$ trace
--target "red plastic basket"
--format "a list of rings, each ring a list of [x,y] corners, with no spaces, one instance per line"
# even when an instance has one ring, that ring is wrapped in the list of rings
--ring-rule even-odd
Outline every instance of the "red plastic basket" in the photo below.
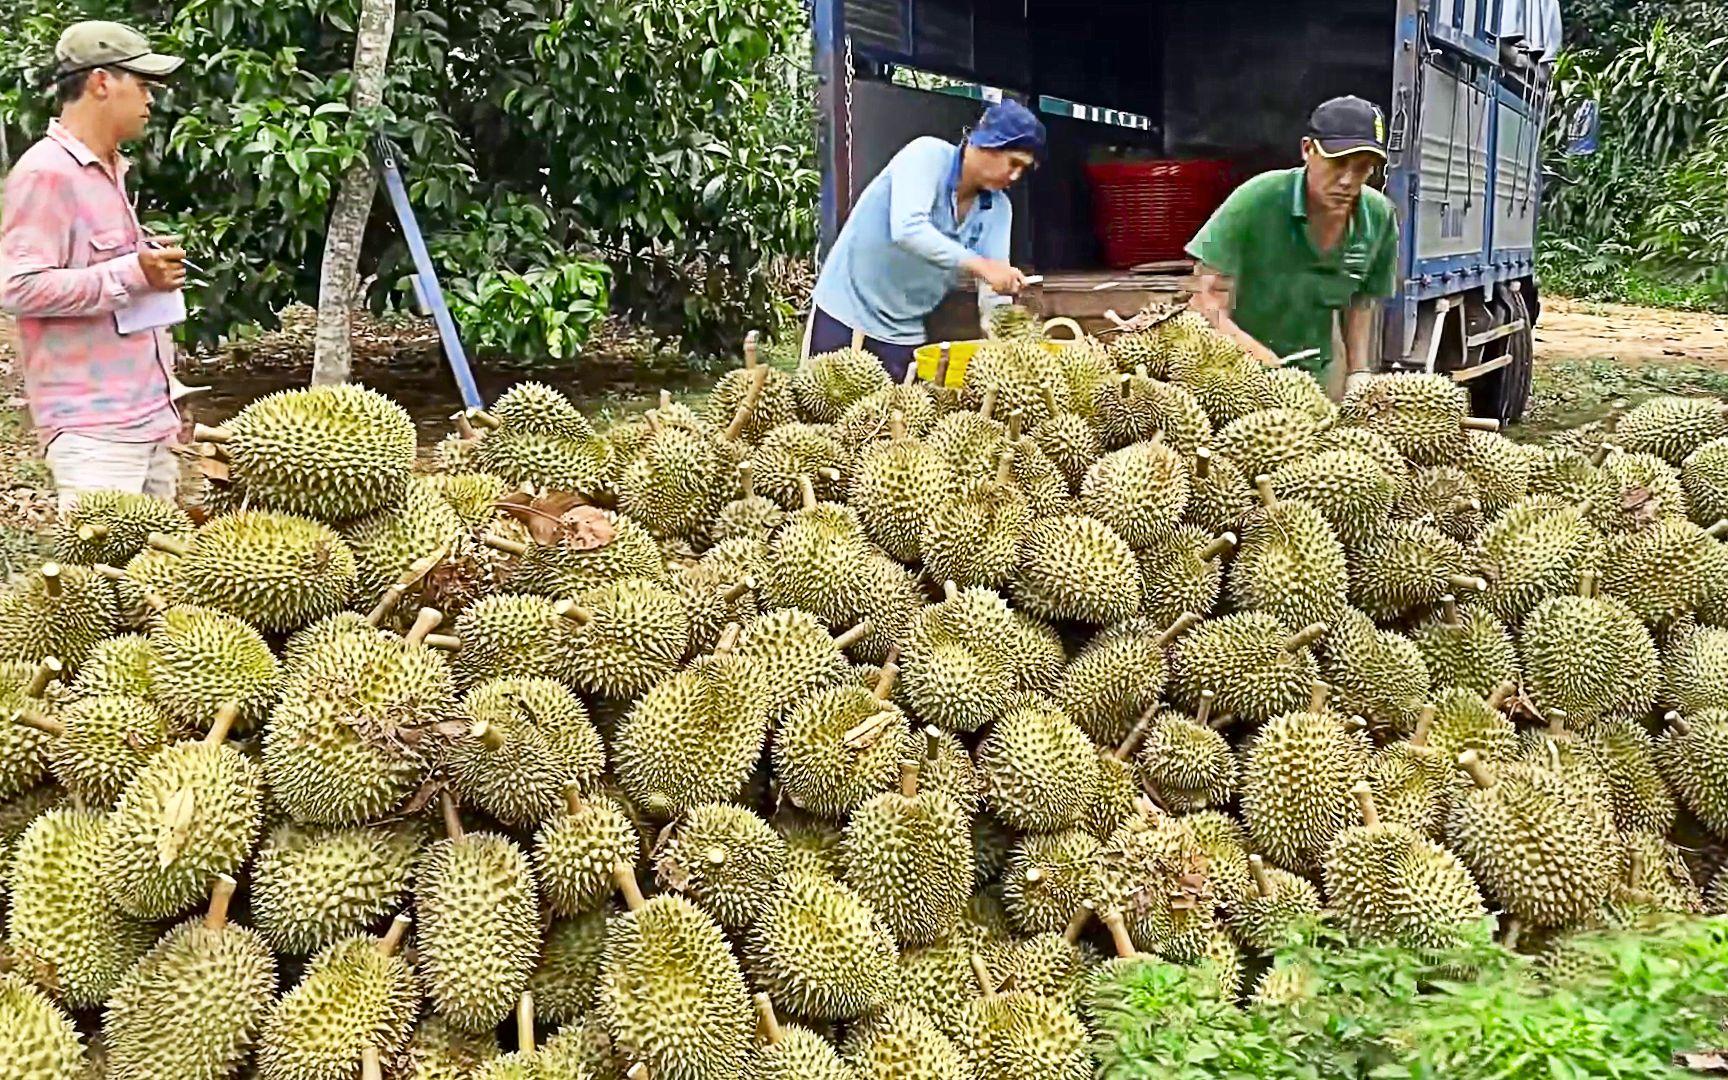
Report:
[[[1184,248],[1231,191],[1232,166],[1227,160],[1200,159],[1097,163],[1085,166],[1094,200],[1094,226],[1109,268],[1125,269],[1144,262],[1183,258]]]

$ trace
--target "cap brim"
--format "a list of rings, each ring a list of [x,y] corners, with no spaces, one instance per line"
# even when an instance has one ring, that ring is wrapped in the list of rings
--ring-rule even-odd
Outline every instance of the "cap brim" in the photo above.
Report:
[[[165,78],[176,72],[184,64],[184,58],[164,54],[148,53],[143,56],[115,65],[120,68],[150,78]]]
[[[1351,139],[1326,140],[1314,139],[1314,145],[1321,156],[1330,159],[1336,159],[1363,153],[1371,154],[1384,160],[1388,158],[1386,150],[1378,143],[1371,140]]]

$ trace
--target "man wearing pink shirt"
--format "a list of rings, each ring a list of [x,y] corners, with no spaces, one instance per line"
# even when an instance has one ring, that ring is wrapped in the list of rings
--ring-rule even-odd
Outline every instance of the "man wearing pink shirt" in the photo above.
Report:
[[[165,327],[120,333],[115,314],[157,291],[179,290],[185,282],[184,253],[177,246],[149,243],[124,188],[128,164],[118,148],[145,133],[156,85],[179,67],[182,59],[152,52],[144,35],[117,23],[85,22],[67,28],[56,47],[55,87],[61,111],[46,135],[20,158],[6,182],[0,228],[0,307],[16,318],[26,396],[65,510],[82,490],[118,489],[173,498],[178,469],[172,452],[182,424],[171,396],[173,343]]]

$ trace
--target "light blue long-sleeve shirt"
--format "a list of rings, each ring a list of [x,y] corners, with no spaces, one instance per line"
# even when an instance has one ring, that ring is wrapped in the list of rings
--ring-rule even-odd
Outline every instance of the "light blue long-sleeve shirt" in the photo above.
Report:
[[[815,304],[837,320],[871,338],[894,344],[920,344],[927,341],[924,320],[959,283],[961,264],[977,256],[1002,261],[1008,260],[1013,211],[1005,193],[980,192],[965,219],[956,221],[955,200],[961,161],[960,147],[935,137],[922,137],[906,145],[863,191],[823,266],[814,293]],[[982,311],[1006,301],[980,282],[980,306]]]

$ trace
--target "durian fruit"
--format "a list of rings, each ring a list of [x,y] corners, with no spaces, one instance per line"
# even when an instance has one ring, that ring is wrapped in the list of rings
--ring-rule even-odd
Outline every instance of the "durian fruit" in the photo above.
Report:
[[[737,643],[738,655],[756,665],[768,683],[769,715],[779,715],[815,691],[838,685],[850,670],[844,652],[869,632],[867,627],[854,627],[835,638],[812,614],[794,609],[772,610],[745,625]]]
[[[1653,398],[1637,406],[1621,417],[1614,428],[1614,440],[1628,452],[1652,454],[1674,466],[1681,466],[1689,455],[1706,444],[1728,436],[1728,419],[1720,402],[1713,399],[1670,397]]]
[[[103,888],[113,903],[138,918],[151,919],[171,918],[196,902],[215,876],[235,873],[250,856],[261,825],[263,771],[257,762],[225,743],[236,714],[232,705],[220,708],[205,739],[168,746],[152,756],[125,788],[104,827],[98,850]]]
[[[1517,653],[1505,626],[1489,611],[1479,606],[1462,608],[1453,594],[1445,593],[1439,599],[1438,610],[1413,628],[1409,636],[1420,652],[1435,689],[1456,688],[1482,696],[1508,680],[1516,678],[1518,671]]]
[[[1014,482],[1026,496],[1030,508],[1036,516],[1047,517],[1059,515],[1072,509],[1073,499],[1067,480],[1055,463],[1048,458],[1033,439],[1021,432],[1021,417],[1017,414],[1011,418],[1008,426],[1009,442],[1006,450],[1012,453],[1011,468]]]
[[[1413,829],[1437,841],[1443,840],[1455,790],[1453,761],[1456,755],[1447,756],[1436,750],[1429,741],[1438,708],[1427,703],[1422,708],[1414,731],[1409,738],[1390,743],[1374,753],[1368,781],[1380,817],[1388,823]]]
[[[547,1022],[561,1026],[576,1025],[591,1013],[594,1004],[596,984],[604,946],[609,909],[603,908],[576,916],[551,920],[545,931],[539,963],[528,982],[528,990],[539,1004],[541,1014]]]
[[[1169,354],[1167,372],[1169,380],[1190,390],[1206,409],[1214,425],[1221,427],[1238,418],[1273,406],[1274,396],[1266,368],[1251,358],[1235,343],[1224,338],[1216,330],[1207,329],[1198,340],[1175,344]]]
[[[707,524],[724,503],[733,464],[721,446],[707,434],[657,422],[650,412],[651,436],[623,469],[618,482],[620,512],[647,526],[655,534],[667,537],[705,536]]]
[[[17,842],[22,835],[38,817],[59,806],[64,800],[65,794],[56,784],[44,783],[14,798],[0,803],[0,903],[5,899],[10,869]]]
[[[1263,506],[1249,515],[1241,534],[1241,542],[1227,584],[1227,595],[1239,611],[1265,611],[1292,626],[1331,622],[1347,607],[1348,576],[1345,552],[1322,513],[1309,503],[1277,501],[1269,477],[1262,474],[1254,478]]]
[[[1655,696],[1659,662],[1653,641],[1636,615],[1616,599],[1594,596],[1595,574],[1587,570],[1580,575],[1579,595],[1543,600],[1525,619],[1519,638],[1522,670],[1532,701],[1539,710],[1561,709],[1569,716],[1588,721],[1624,710],[1648,710]]]
[[[1682,804],[1718,839],[1728,838],[1728,713],[1715,710],[1705,710],[1683,717],[1675,712],[1667,716],[1668,726],[1657,738],[1656,761],[1662,775]]]
[[[689,653],[694,656],[711,652],[728,624],[748,621],[761,613],[756,578],[748,575],[736,578],[727,575],[718,564],[699,563],[678,568],[673,575],[672,586],[683,604],[689,631]]]
[[[1061,1002],[1072,1010],[1079,1006],[1090,977],[1100,958],[1090,945],[1081,945],[1080,940],[1092,915],[1089,906],[1079,906],[1062,931],[1041,933],[1017,941],[997,959],[990,972],[1003,985],[1011,984],[1014,989]]]
[[[1072,829],[1060,832],[1023,834],[1015,842],[1003,873],[1003,902],[1016,933],[1027,935],[1057,933],[1066,928],[1083,901],[1095,896],[1098,886],[1098,858],[1102,841],[1084,829]]]
[[[186,601],[180,573],[181,563],[179,556],[147,547],[115,573],[113,568],[101,563],[91,567],[113,583],[117,617],[122,628],[130,630],[147,630],[150,620],[162,605]]]
[[[760,757],[775,699],[765,672],[773,670],[767,648],[759,661],[734,646],[739,636],[729,628],[711,656],[698,660],[661,680],[631,706],[613,736],[611,750],[616,779],[631,801],[657,815],[671,816],[705,803],[728,800],[739,792]],[[834,645],[818,624],[814,632],[831,653]]]
[[[579,506],[567,513],[574,521],[555,543],[527,542],[494,532],[481,535],[484,544],[517,560],[507,582],[511,592],[536,594],[554,599],[575,597],[595,588],[629,578],[641,578],[663,585],[667,579],[665,560],[654,537],[646,527],[627,516]]]
[[[1683,851],[1658,833],[1629,832],[1622,834],[1626,872],[1617,886],[1612,907],[1619,918],[1633,918],[1652,913],[1699,915],[1705,911],[1705,900],[1688,867]]]
[[[1221,907],[1226,907],[1246,896],[1253,890],[1253,881],[1247,853],[1247,833],[1236,817],[1222,810],[1213,809],[1183,815],[1179,820],[1196,847],[1206,857],[1207,888],[1212,900]]]
[[[1470,542],[1482,528],[1484,521],[1482,500],[1474,482],[1465,470],[1451,465],[1438,465],[1412,469],[1407,483],[1393,508],[1392,517],[1396,520],[1413,521],[1429,524],[1446,535],[1461,542]]]
[[[600,793],[589,797],[573,786],[566,791],[566,813],[550,815],[539,829],[531,854],[542,898],[548,910],[559,916],[577,916],[603,909],[614,890],[614,868],[619,864],[634,865],[641,855],[641,839],[619,801]]]
[[[1592,456],[1563,446],[1551,446],[1528,451],[1530,463],[1529,493],[1558,499],[1578,508],[1593,527],[1605,531],[1615,531],[1625,522],[1619,485],[1598,466],[1607,452],[1604,448]]]
[[[892,430],[891,417],[899,413],[907,435],[921,439],[927,435],[938,419],[936,406],[929,391],[917,381],[915,365],[910,365],[902,383],[878,390],[857,401],[847,409],[836,426],[841,441],[856,452],[861,452],[883,441],[897,437]]]
[[[1352,450],[1329,450],[1297,458],[1284,464],[1271,474],[1273,491],[1278,499],[1307,502],[1319,510],[1341,540],[1348,545],[1359,545],[1388,519],[1400,487],[1377,460],[1364,452]]]
[[[598,781],[605,766],[604,746],[581,701],[556,681],[545,679],[500,679],[471,688],[463,700],[461,716],[470,725],[462,735],[452,738],[444,748],[443,763],[456,793],[507,826],[523,827],[543,821],[562,805],[562,792],[571,785],[590,786]]]
[[[148,638],[141,634],[128,633],[105,639],[97,644],[80,667],[70,687],[73,697],[116,695],[147,699],[152,698],[158,660]]]
[[[1356,815],[1351,791],[1369,775],[1371,746],[1365,735],[1336,714],[1325,711],[1324,688],[1318,685],[1308,711],[1287,713],[1268,722],[1248,745],[1244,756],[1242,782],[1242,816],[1255,845],[1272,862],[1296,873],[1310,872],[1318,868],[1331,843]]]
[[[1158,388],[1164,385],[1157,382],[1141,367],[1114,380],[1108,380],[1095,388],[1090,405],[1103,450],[1113,450],[1159,436],[1162,432],[1160,420]],[[1210,434],[1210,420],[1191,394],[1187,398],[1199,411],[1199,417]]]
[[[895,1004],[872,1013],[849,1027],[842,1048],[842,1056],[859,1080],[897,1080],[904,1077],[917,1077],[921,1080],[970,1080],[974,1075],[947,1037],[924,1011],[908,1005]]]
[[[1453,948],[1465,943],[1469,931],[1481,924],[1488,914],[1474,879],[1456,856],[1412,828],[1379,820],[1370,786],[1363,782],[1354,788],[1363,823],[1343,830],[1331,844],[1325,859],[1324,878],[1329,907],[1339,915],[1346,930],[1366,940],[1430,950]]]
[[[436,842],[424,853],[415,871],[418,964],[434,1009],[460,1029],[478,1032],[495,1026],[505,1018],[524,988],[537,960],[540,937],[537,891],[527,858],[510,838],[490,833],[466,834],[453,801],[446,793],[443,803],[447,839]]]
[[[928,576],[967,587],[999,588],[1012,577],[1021,556],[1020,544],[1035,521],[1028,501],[1013,480],[1013,452],[1006,449],[999,454],[997,476],[969,484],[933,507],[919,531],[919,555]]]
[[[831,423],[839,420],[847,407],[871,393],[890,386],[890,379],[880,360],[862,349],[846,349],[810,357],[790,379],[791,388],[801,414],[814,423]]]
[[[424,842],[424,830],[415,822],[400,825],[336,828],[278,824],[267,834],[254,859],[248,886],[251,913],[259,934],[274,951],[290,956],[306,956],[351,935],[364,933],[401,907],[408,894],[412,871]]]
[[[862,454],[852,478],[848,505],[855,511],[868,537],[894,558],[907,563],[916,562],[920,553],[923,526],[959,493],[948,463],[925,443],[907,436],[904,415],[896,411],[890,418],[890,440],[871,446]]]
[[[143,494],[113,490],[82,491],[69,510],[56,521],[54,533],[56,559],[85,567],[99,563],[122,566],[144,549],[150,532],[186,537],[195,527],[184,511],[170,501]]]
[[[976,750],[976,763],[983,782],[983,798],[991,813],[1012,827],[1023,831],[1054,832],[1077,826],[1095,798],[1098,781],[1097,748],[1076,725],[1050,703],[1033,698],[1022,701],[995,723]]]
[[[649,580],[632,578],[605,585],[584,594],[576,601],[558,601],[557,612],[576,627],[569,646],[571,671],[579,689],[600,697],[621,700],[634,698],[674,669],[688,651],[689,625],[679,596]]]
[[[917,574],[880,552],[872,552],[865,557],[860,576],[862,584],[860,592],[848,600],[833,623],[837,627],[856,625],[868,631],[850,647],[852,656],[861,663],[878,664],[889,661],[928,599]]]
[[[1204,622],[1176,640],[1170,682],[1175,701],[1190,710],[1198,709],[1203,693],[1214,693],[1216,713],[1256,723],[1301,707],[1319,671],[1310,649],[1327,632],[1324,624],[1313,624],[1292,635],[1276,617],[1262,612],[1243,612]]]
[[[1484,528],[1476,543],[1476,562],[1481,575],[1490,585],[1482,600],[1488,609],[1506,624],[1516,624],[1541,601],[1550,597],[1576,594],[1581,572],[1599,567],[1603,545],[1602,536],[1586,522],[1578,508],[1552,498],[1534,496],[1517,502]]]
[[[115,631],[118,618],[114,588],[104,576],[86,567],[47,562],[0,593],[0,660],[34,665],[51,656],[74,671],[85,660],[97,643]]]
[[[532,484],[554,490],[591,495],[600,493],[611,479],[616,466],[613,450],[566,397],[544,384],[531,382],[516,385],[495,401],[489,414],[475,418],[489,428],[472,453],[472,467],[500,476],[512,485]]]
[[[215,518],[187,540],[152,534],[151,547],[181,556],[176,571],[187,601],[241,618],[265,632],[287,633],[344,608],[356,589],[357,569],[353,554],[332,529],[313,520],[283,513],[247,510]]]
[[[746,334],[743,350],[744,366],[729,371],[717,381],[702,411],[702,419],[715,429],[735,421],[742,405],[753,398],[753,407],[747,412],[744,425],[733,437],[753,444],[774,427],[796,419],[796,405],[789,378],[785,373],[759,361],[757,331]]]
[[[1205,953],[1214,927],[1211,910],[1216,902],[1206,873],[1210,861],[1195,832],[1186,819],[1170,818],[1142,799],[1137,814],[1106,839],[1099,855],[1099,890],[1092,903],[1097,911],[1122,910],[1128,921],[1136,946],[1177,963],[1194,963]]]
[[[1047,375],[1054,363],[1051,354],[1036,342],[1024,340],[997,340],[984,343],[979,347],[966,368],[960,399],[961,407],[978,409],[986,393],[994,394],[995,410],[1002,415],[1019,413],[1034,422],[1047,416],[1042,390],[1048,386]],[[1053,384],[1060,404],[1068,389],[1064,381]]]
[[[757,815],[740,806],[717,802],[697,806],[688,811],[660,841],[654,859],[657,880],[663,889],[684,896],[710,915],[728,932],[742,932],[755,920],[774,881],[788,869],[788,843]]]
[[[1199,526],[1184,524],[1167,538],[1138,551],[1142,590],[1141,614],[1163,625],[1174,624],[1184,613],[1210,611],[1216,606],[1223,584],[1222,559],[1236,549],[1236,533],[1228,532],[1215,536]]]
[[[1010,637],[1011,617],[999,597],[984,590],[955,591],[947,603],[928,608],[915,619],[902,646],[903,677],[898,681],[899,692],[917,717],[951,732],[977,731],[1008,709],[1013,693],[1020,688],[1013,665],[1001,646]],[[994,608],[983,603],[986,597],[996,600]]]
[[[755,487],[755,467],[753,461],[745,460],[736,467],[739,478],[738,497],[722,505],[707,526],[709,537],[716,542],[737,538],[756,539],[766,541],[785,519],[785,511],[776,503],[757,493]]]
[[[1276,867],[1268,867],[1261,855],[1248,855],[1254,886],[1251,893],[1226,906],[1225,917],[1230,928],[1245,947],[1270,954],[1287,944],[1304,924],[1318,919],[1321,908],[1319,893],[1307,879]]]
[[[1319,433],[1316,448],[1319,453],[1338,450],[1347,450],[1363,453],[1374,459],[1392,482],[1397,493],[1401,495],[1409,479],[1410,466],[1396,446],[1385,436],[1375,431],[1359,427],[1337,426]]]
[[[1501,709],[1504,701],[1515,689],[1515,685],[1507,682],[1486,699],[1468,690],[1456,689],[1442,691],[1435,700],[1436,712],[1429,731],[1429,745],[1453,762],[1466,750],[1473,750],[1489,764],[1512,759],[1517,752],[1517,730]]]
[[[1636,531],[1663,517],[1688,517],[1689,507],[1679,477],[1678,467],[1647,453],[1608,452],[1599,466],[1601,474],[1610,482],[1616,497],[1608,508],[1614,512],[1604,530],[1610,533]]]
[[[1236,792],[1239,763],[1226,738],[1209,724],[1216,695],[1210,689],[1202,692],[1194,717],[1171,709],[1153,715],[1139,750],[1137,762],[1140,781],[1166,807],[1176,813],[1190,813],[1227,804]]]
[[[755,466],[755,486],[757,491],[790,512],[802,506],[801,479],[810,479],[815,486],[818,498],[827,501],[838,501],[846,490],[846,475],[851,463],[851,455],[840,441],[824,427],[797,422],[780,425],[766,434],[751,456]]]
[[[12,721],[50,735],[47,756],[50,771],[68,793],[90,807],[112,808],[126,784],[169,740],[170,729],[166,718],[146,700],[119,695],[80,698],[51,716],[21,711]]]
[[[242,620],[210,609],[176,605],[158,613],[150,628],[149,641],[155,656],[151,700],[175,723],[189,729],[206,723],[222,705],[231,703],[237,708],[236,729],[246,733],[264,719],[275,701],[282,676],[278,664],[263,636]]]
[[[851,1020],[887,1003],[895,971],[896,952],[893,936],[886,924],[857,892],[835,881],[795,871],[782,876],[773,887],[747,937],[743,951],[746,967],[755,982],[796,1015],[819,1020]]]
[[[1322,428],[1329,427],[1338,417],[1338,407],[1327,397],[1324,389],[1316,379],[1298,367],[1280,367],[1268,370],[1268,379],[1271,386],[1273,402],[1271,407],[1289,409],[1307,414]]]
[[[1664,656],[1665,699],[1685,716],[1706,709],[1728,709],[1728,631],[1706,626],[1690,633],[1668,648]]]
[[[823,816],[842,817],[854,811],[869,798],[892,787],[909,730],[906,715],[889,700],[898,671],[897,665],[887,664],[874,691],[848,684],[817,692],[805,698],[788,713],[774,736],[772,751],[773,769],[784,797],[797,807]]]
[[[1708,529],[1701,529],[1680,515],[1665,516],[1630,534],[1613,537],[1606,545],[1601,580],[1603,594],[1619,599],[1652,628],[1665,628],[1703,606],[1712,595],[1728,587],[1728,556],[1719,539],[1728,533],[1728,521],[1715,523]]]
[[[465,689],[499,678],[551,678],[575,688],[574,643],[576,628],[574,622],[563,617],[555,602],[539,596],[500,594],[483,599],[460,614],[453,628],[462,645],[449,664],[457,687]]]
[[[1490,767],[1473,751],[1465,751],[1458,759],[1475,786],[1457,805],[1452,820],[1450,844],[1483,888],[1509,914],[1531,928],[1568,928],[1592,921],[1620,872],[1621,848],[1609,809],[1568,784],[1560,772],[1536,763],[1505,763]]]
[[[7,921],[6,949],[25,971],[52,971],[58,1000],[70,1009],[100,1006],[134,962],[148,950],[156,938],[156,929],[112,902],[103,889],[99,845],[106,826],[106,816],[70,807],[44,811],[19,837],[13,849],[9,875],[10,910]]]
[[[872,550],[856,511],[835,503],[818,503],[807,477],[802,481],[803,505],[786,520],[770,542],[769,568],[761,583],[764,601],[771,607],[794,607],[811,612],[832,623],[841,621],[865,587],[863,567]]]
[[[1467,413],[1468,398],[1463,388],[1446,375],[1409,375],[1394,374],[1375,376],[1342,401],[1341,418],[1350,425],[1364,427],[1387,437],[1402,455],[1418,466],[1438,465],[1460,460],[1467,450],[1466,430],[1492,430],[1488,422],[1472,422]]]
[[[771,997],[767,994],[756,994],[754,998],[758,1016],[758,1046],[743,1074],[744,1080],[857,1080],[856,1075],[827,1040],[812,1030],[795,1024],[781,1024],[775,1013]]]
[[[276,1001],[265,1018],[254,1060],[259,1080],[351,1080],[365,1051],[390,1059],[406,1048],[420,1010],[421,991],[413,969],[397,952],[409,926],[408,916],[400,915],[382,939],[362,935],[345,938],[321,950],[310,962],[299,984]]]
[[[1437,606],[1445,595],[1475,597],[1488,589],[1486,581],[1467,572],[1471,560],[1464,547],[1445,533],[1422,522],[1400,521],[1381,525],[1364,538],[1352,551],[1351,602],[1377,621],[1388,624],[1416,611]]]
[[[449,553],[466,540],[469,528],[452,504],[427,477],[415,477],[405,486],[401,495],[389,504],[366,515],[343,523],[338,532],[354,556],[356,567],[356,596],[377,596],[399,580],[428,553]]]
[[[1666,835],[1673,826],[1676,815],[1676,801],[1662,777],[1656,763],[1654,745],[1647,730],[1640,722],[1628,719],[1608,719],[1594,726],[1587,734],[1598,749],[1600,762],[1610,790],[1611,803],[1616,825],[1624,833],[1648,833]]]
[[[840,880],[864,899],[881,917],[900,945],[929,945],[956,929],[963,907],[972,890],[974,871],[969,812],[952,795],[938,788],[919,789],[920,763],[902,760],[899,789],[869,798],[852,813],[843,831]]]
[[[1715,439],[1698,446],[1682,460],[1680,474],[1682,489],[1687,499],[1693,520],[1702,525],[1709,525],[1728,516],[1728,439]]]
[[[1165,364],[1167,357],[1167,350],[1154,331],[1132,331],[1118,334],[1109,339],[1107,355],[1121,373],[1131,372],[1142,366],[1147,367],[1152,375],[1161,378],[1165,376]]]
[[[501,478],[489,473],[461,472],[427,474],[424,480],[429,489],[438,494],[456,512],[465,529],[478,530],[493,525],[497,517],[496,503],[509,494],[510,485]]]
[[[1099,781],[1092,803],[1083,818],[1081,827],[1099,839],[1105,839],[1135,815],[1142,788],[1132,759],[1144,730],[1137,724],[1136,729],[1124,743],[1112,749],[1101,748],[1097,761]]]
[[[184,922],[167,933],[123,978],[108,1000],[102,1029],[107,1052],[107,1075],[117,1078],[150,1078],[168,1075],[195,1080],[220,1080],[233,1074],[249,1052],[276,993],[276,966],[270,951],[255,932],[227,921],[227,909],[237,884],[232,877],[217,877],[207,914]]]
[[[1189,500],[1189,476],[1184,458],[1158,441],[1138,443],[1106,454],[1088,470],[1081,487],[1080,508],[1086,514],[1108,526],[1132,547],[1140,550],[1173,535]]]
[[[1087,471],[1104,455],[1103,444],[1097,429],[1091,421],[1077,412],[1062,410],[1051,388],[1044,387],[1046,416],[1031,426],[1028,433],[1038,448],[1060,471],[1067,482],[1070,494],[1078,494]]]
[[[1530,465],[1523,448],[1495,432],[1473,430],[1467,433],[1468,448],[1465,457],[1458,463],[1475,485],[1485,513],[1493,516],[1528,494]]]
[[[8,1033],[0,1045],[0,1074],[25,1080],[69,1080],[82,1076],[85,1063],[81,1036],[72,1022],[50,999],[19,973],[0,975],[0,1029]]]
[[[1168,629],[1161,632],[1150,619],[1135,618],[1098,632],[1069,662],[1055,698],[1063,711],[1098,745],[1113,747],[1123,742],[1137,721],[1155,707],[1163,693],[1167,677],[1165,648],[1199,620],[1192,613],[1179,616]]]
[[[1094,518],[1080,515],[1067,515],[1038,521],[1027,530],[1021,542],[1019,564],[1013,579],[1012,591],[1016,605],[1026,613],[1052,621],[1071,621],[1103,626],[1129,618],[1141,605],[1139,566],[1128,543],[1110,527]]]
[[[1212,445],[1251,474],[1270,474],[1309,456],[1313,451],[1319,424],[1305,412],[1279,408],[1268,408],[1244,415],[1226,425],[1218,433]]]
[[[1024,991],[999,991],[982,957],[974,955],[974,969],[984,996],[968,1004],[962,1012],[955,1045],[977,1077],[1000,1077],[1004,1080],[1086,1080],[1093,1075],[1086,1030],[1061,1001]]]
[[[1141,379],[1137,373],[1134,382],[1145,399],[1142,408],[1149,411],[1155,427],[1169,445],[1185,454],[1192,454],[1213,441],[1214,425],[1206,409],[1196,396],[1180,385]]]
[[[1401,634],[1377,629],[1371,619],[1357,611],[1345,610],[1323,639],[1321,675],[1333,685],[1340,709],[1402,734],[1412,731],[1430,684],[1429,674],[1416,646]]]

